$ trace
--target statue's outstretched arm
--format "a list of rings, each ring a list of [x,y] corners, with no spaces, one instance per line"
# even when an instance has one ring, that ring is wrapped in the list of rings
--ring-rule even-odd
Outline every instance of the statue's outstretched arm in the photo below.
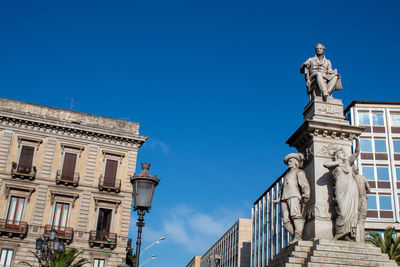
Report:
[[[353,154],[349,157],[349,161],[350,165],[353,165],[354,161],[356,160],[360,153],[360,142],[358,138],[355,138],[356,142],[356,144],[355,153]]]
[[[324,167],[330,169],[339,165],[339,162],[337,161],[332,161],[328,162],[325,162],[323,165]]]

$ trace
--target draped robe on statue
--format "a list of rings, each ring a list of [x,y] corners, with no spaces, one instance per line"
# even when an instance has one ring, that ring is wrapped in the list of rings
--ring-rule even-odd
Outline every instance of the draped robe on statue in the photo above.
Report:
[[[336,233],[335,238],[340,239],[348,234],[354,238],[356,230],[358,215],[359,197],[357,184],[352,174],[352,167],[345,163],[342,163],[337,165],[330,168],[332,175],[334,187],[336,206],[337,211],[336,226]]]

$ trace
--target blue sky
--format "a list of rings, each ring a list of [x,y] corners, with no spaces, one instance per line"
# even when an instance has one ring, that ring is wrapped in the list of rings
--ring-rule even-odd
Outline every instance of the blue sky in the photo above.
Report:
[[[143,233],[144,247],[162,236],[167,236],[166,240],[146,251],[143,260],[155,253],[158,257],[145,265],[149,267],[170,267],[185,266],[194,255],[201,255],[240,217],[250,218],[252,204],[285,169],[282,159],[287,153],[295,151],[284,143],[302,122],[302,111],[308,100],[303,76],[299,74],[299,67],[307,58],[313,56],[315,43],[322,42],[326,47],[326,55],[342,76],[343,91],[334,93],[335,98],[341,98],[346,106],[353,100],[378,100],[399,101],[400,23],[400,1],[217,1],[140,0],[120,1],[5,1],[0,4],[0,86],[2,97],[69,109],[74,98],[73,110],[141,122],[141,134],[150,137],[139,152],[139,162],[148,161],[152,163],[151,173],[161,176],[150,214],[146,215],[146,226]],[[133,221],[131,236],[136,239],[136,228]]]

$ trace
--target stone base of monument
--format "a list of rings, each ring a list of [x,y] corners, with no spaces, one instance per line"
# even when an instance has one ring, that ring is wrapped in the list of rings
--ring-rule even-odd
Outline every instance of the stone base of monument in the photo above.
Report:
[[[340,267],[349,266],[361,266],[392,267],[398,266],[394,260],[390,260],[387,254],[383,254],[378,248],[369,244],[356,242],[330,240],[328,239],[317,239],[310,241],[299,241],[294,244],[284,248],[268,263],[268,267],[313,267],[322,266]]]

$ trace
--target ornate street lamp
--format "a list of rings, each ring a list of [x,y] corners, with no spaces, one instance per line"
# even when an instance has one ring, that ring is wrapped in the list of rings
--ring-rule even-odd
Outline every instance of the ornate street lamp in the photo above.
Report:
[[[63,253],[65,249],[64,242],[60,241],[55,230],[52,228],[50,232],[48,237],[43,236],[36,239],[36,254],[38,258],[44,262],[44,266],[50,266],[49,261],[51,260],[55,260],[57,252],[58,253]]]
[[[137,242],[136,245],[136,253],[135,266],[139,267],[139,262],[141,241],[141,237],[142,229],[144,226],[144,216],[151,208],[152,199],[154,194],[155,189],[160,180],[157,178],[157,174],[153,177],[149,172],[151,164],[146,162],[141,164],[142,170],[139,174],[131,177],[130,181],[133,187],[134,211],[137,211],[138,217],[139,215],[137,224],[138,228]]]

